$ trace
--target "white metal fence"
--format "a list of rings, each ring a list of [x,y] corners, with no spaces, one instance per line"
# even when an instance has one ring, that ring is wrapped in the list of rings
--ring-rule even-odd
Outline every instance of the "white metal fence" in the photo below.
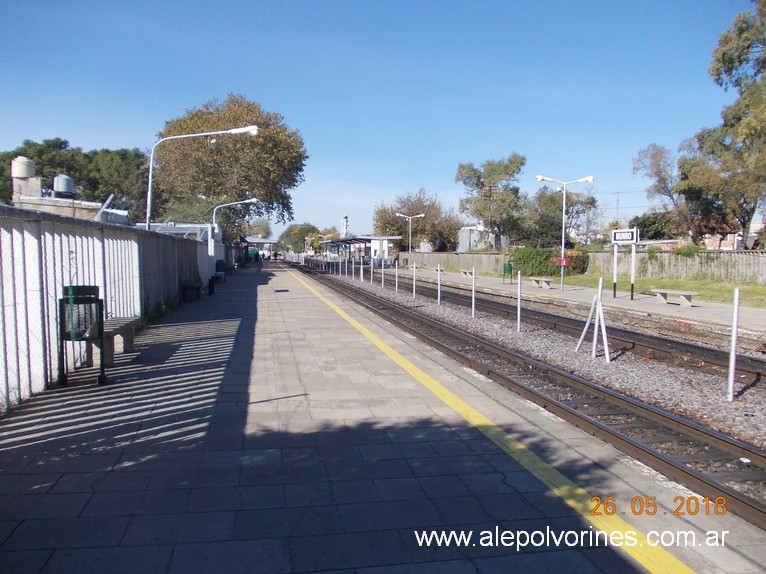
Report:
[[[0,413],[45,388],[58,377],[58,301],[65,285],[90,285],[99,287],[99,296],[104,302],[104,317],[149,317],[163,307],[179,302],[182,284],[199,282],[211,276],[211,262],[204,243],[127,227],[75,219],[13,208],[0,205],[0,335]],[[71,370],[84,360],[84,343],[72,343],[75,348],[67,356],[64,369]]]

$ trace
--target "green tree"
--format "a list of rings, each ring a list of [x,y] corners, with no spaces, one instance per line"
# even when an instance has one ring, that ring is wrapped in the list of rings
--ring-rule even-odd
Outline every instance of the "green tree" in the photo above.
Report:
[[[466,191],[466,196],[460,199],[459,209],[461,213],[467,213],[483,224],[488,231],[488,241],[494,249],[497,245],[497,236],[514,235],[514,230],[519,224],[518,216],[514,216],[522,204],[519,187],[515,184],[526,162],[525,156],[514,153],[508,157],[497,160],[486,160],[478,169],[472,162],[458,164],[455,181],[462,184]]]
[[[129,211],[131,219],[135,221],[139,219],[139,205],[143,203],[146,193],[147,186],[146,155],[137,149],[130,150],[126,149],[114,150],[102,149],[91,151],[85,154],[87,165],[87,176],[83,186],[82,199],[104,202],[111,196],[115,197],[110,206],[119,209],[124,209]]]
[[[303,172],[307,156],[300,133],[291,129],[284,123],[281,115],[263,110],[258,103],[252,102],[243,96],[230,94],[223,102],[213,100],[187,112],[184,116],[168,121],[159,138],[176,135],[219,131],[254,124],[259,128],[258,136],[240,135],[225,135],[212,138],[189,138],[165,142],[156,148],[153,187],[153,192],[157,200],[152,208],[156,216],[171,215],[179,206],[200,201],[200,196],[217,205],[255,197],[261,201],[256,204],[247,204],[246,216],[267,216],[281,223],[293,219],[292,197],[289,192],[303,181]],[[238,211],[228,211],[221,216],[224,221],[236,215]]]
[[[393,205],[388,206],[383,203],[376,206],[373,216],[373,223],[374,233],[387,236],[399,234],[402,238],[398,245],[401,251],[408,251],[409,227],[408,220],[395,214],[400,213],[410,216],[424,213],[424,218],[412,219],[412,229],[413,247],[418,245],[419,240],[428,241],[432,243],[436,251],[451,251],[456,248],[458,231],[464,224],[458,215],[451,209],[445,209],[435,194],[430,194],[422,188],[416,192],[397,197]]]
[[[307,238],[318,249],[318,239],[319,231],[317,227],[309,223],[293,224],[287,227],[278,238],[279,249],[300,253],[304,252]]]
[[[648,240],[658,240],[669,239],[672,235],[672,221],[669,212],[650,212],[632,218],[629,222],[629,227],[634,227],[638,228],[641,239]]]

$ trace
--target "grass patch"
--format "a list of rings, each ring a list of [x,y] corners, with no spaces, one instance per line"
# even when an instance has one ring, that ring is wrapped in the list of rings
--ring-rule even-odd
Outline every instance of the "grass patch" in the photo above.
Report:
[[[636,278],[634,290],[638,293],[651,293],[652,288],[663,288],[699,292],[698,299],[711,302],[732,303],[735,287],[740,287],[740,304],[745,306],[766,308],[766,285],[747,283],[737,284],[708,279],[670,279]],[[597,288],[600,276],[589,274],[565,277],[565,284],[569,285],[593,288]],[[617,283],[617,291],[630,291],[630,276],[618,276]],[[610,291],[612,287],[612,276],[604,276],[604,289]]]

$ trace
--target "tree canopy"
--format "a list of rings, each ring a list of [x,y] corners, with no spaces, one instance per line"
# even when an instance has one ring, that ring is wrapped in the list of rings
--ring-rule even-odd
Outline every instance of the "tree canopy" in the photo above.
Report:
[[[452,208],[446,210],[435,194],[430,194],[423,187],[416,192],[412,192],[406,195],[397,197],[392,205],[388,206],[383,203],[377,205],[373,215],[374,233],[387,236],[399,235],[403,238],[399,243],[399,250],[408,251],[409,229],[409,221],[395,214],[399,213],[409,216],[424,214],[423,218],[412,219],[412,230],[413,246],[417,246],[419,240],[432,242],[435,251],[443,251],[454,250],[457,244],[458,231],[463,225],[462,221]]]
[[[221,212],[221,219],[224,223],[234,217],[267,216],[282,223],[293,219],[292,199],[290,191],[303,181],[303,171],[308,157],[299,132],[288,127],[280,114],[263,110],[258,103],[252,102],[243,96],[230,94],[223,102],[212,100],[178,118],[169,120],[158,138],[187,134],[214,132],[252,125],[259,127],[257,136],[228,134],[209,138],[192,138],[168,141],[156,146],[153,190],[156,200],[152,208],[157,217],[170,216],[192,203],[207,202],[214,205],[256,198],[261,201],[256,204],[248,204],[246,209]]]
[[[520,204],[520,191],[516,183],[527,159],[520,154],[514,153],[507,157],[497,160],[487,160],[478,168],[471,162],[458,164],[455,181],[462,184],[466,191],[466,196],[460,199],[459,209],[461,213],[467,213],[483,224],[488,231],[488,239],[493,248],[497,246],[496,239],[498,235],[508,235],[518,222],[513,216]]]

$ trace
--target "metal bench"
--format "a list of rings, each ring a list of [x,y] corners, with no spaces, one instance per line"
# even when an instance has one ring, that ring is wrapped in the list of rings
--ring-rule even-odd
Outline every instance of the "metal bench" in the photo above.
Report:
[[[435,267],[433,268],[436,273],[444,273],[444,268],[439,267]]]
[[[223,260],[216,260],[214,277],[217,281],[219,279],[225,282],[226,278],[225,261]]]
[[[468,270],[462,269],[460,271],[463,277],[472,277],[473,275],[473,274],[472,270]]]
[[[551,289],[551,278],[545,277],[530,277],[530,280],[535,283],[536,286],[546,289]]]
[[[104,364],[109,367],[114,366],[114,359],[115,351],[125,353],[134,351],[134,344],[135,330],[140,324],[140,319],[137,317],[114,317],[105,320],[103,329],[104,345]],[[99,366],[100,357],[100,353],[94,353],[94,347],[98,348],[100,341],[96,338],[88,338],[86,344],[86,364],[89,366]],[[120,342],[120,347],[116,349],[115,340]]]
[[[189,282],[181,284],[181,292],[183,301],[188,301],[194,299],[199,299],[201,295],[202,282]]]
[[[664,289],[652,289],[651,292],[657,295],[657,303],[662,304],[668,304],[668,295],[678,295],[680,298],[680,305],[686,307],[692,307],[692,298],[698,294],[698,292]]]

